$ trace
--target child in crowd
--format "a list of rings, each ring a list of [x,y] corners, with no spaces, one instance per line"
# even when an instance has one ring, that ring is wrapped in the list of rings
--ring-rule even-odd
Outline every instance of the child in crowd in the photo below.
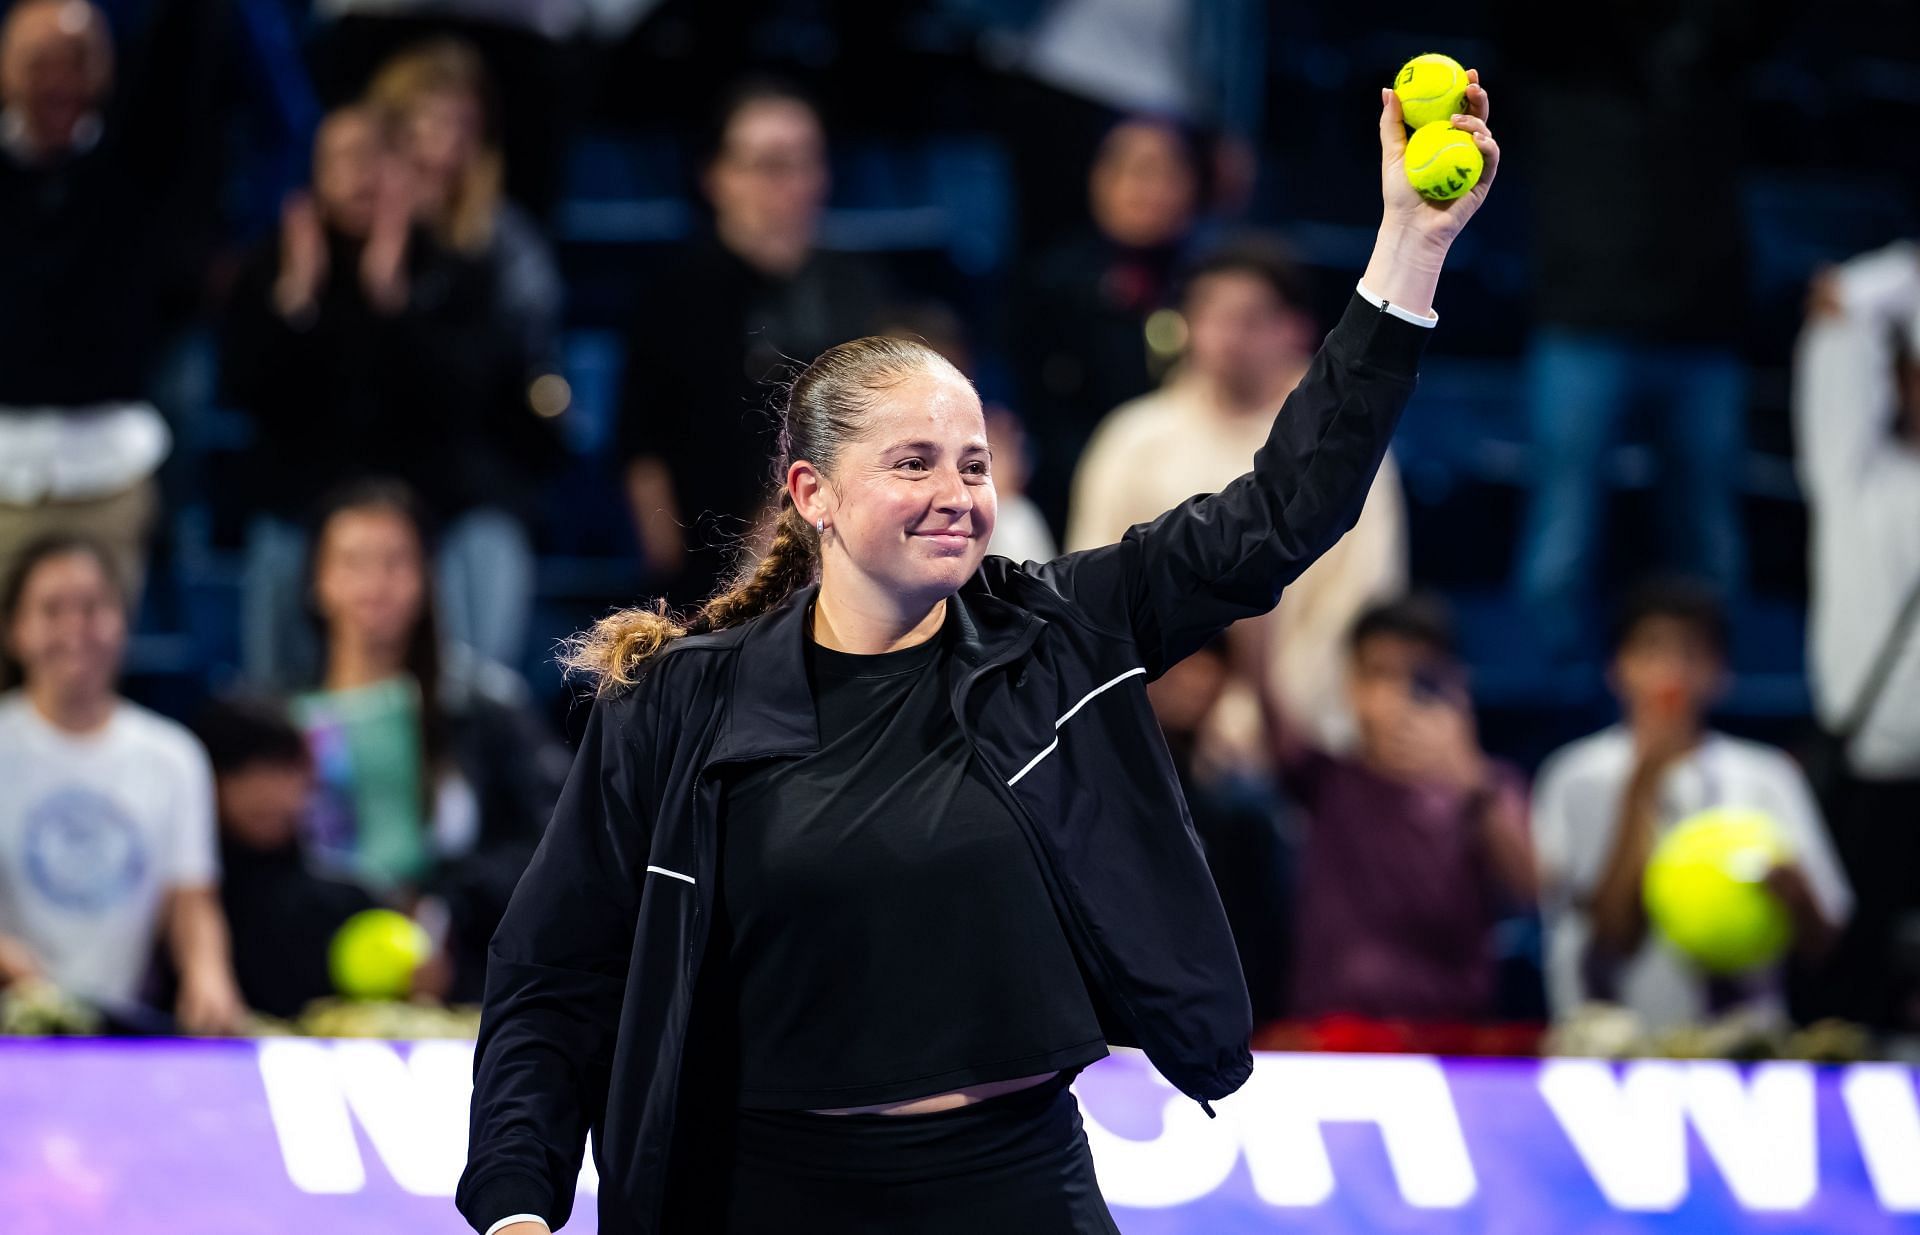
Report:
[[[1624,710],[1622,722],[1561,749],[1542,766],[1532,807],[1547,944],[1548,999],[1556,1019],[1564,1019],[1590,1000],[1622,1004],[1655,1029],[1694,1024],[1740,1005],[1783,1015],[1778,968],[1714,979],[1648,929],[1641,892],[1645,867],[1660,835],[1700,810],[1732,806],[1758,809],[1772,818],[1794,859],[1770,871],[1767,881],[1791,912],[1802,954],[1818,954],[1849,915],[1852,896],[1804,778],[1787,756],[1774,748],[1713,732],[1706,714],[1727,683],[1727,620],[1712,591],[1681,579],[1649,582],[1632,594],[1616,626],[1610,683]]]
[[[304,738],[280,706],[258,699],[230,698],[211,702],[197,717],[196,730],[211,758],[215,779],[223,874],[220,898],[232,932],[234,968],[248,1004],[267,1015],[294,1018],[309,1001],[333,994],[326,953],[335,931],[352,914],[375,905],[374,897],[354,883],[324,877],[308,870],[298,832],[314,786],[314,766]]]

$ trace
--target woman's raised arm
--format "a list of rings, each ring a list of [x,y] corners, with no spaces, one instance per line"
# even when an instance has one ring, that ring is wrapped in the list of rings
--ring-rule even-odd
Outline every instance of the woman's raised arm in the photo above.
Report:
[[[1429,203],[1408,184],[1404,166],[1406,136],[1396,95],[1383,89],[1379,131],[1384,211],[1372,257],[1341,319],[1280,411],[1250,470],[1216,494],[1198,495],[1156,519],[1130,528],[1119,543],[1025,566],[1028,572],[1116,629],[1129,629],[1150,676],[1157,676],[1236,620],[1271,611],[1283,589],[1353,526],[1401,414],[1414,388],[1418,363],[1436,318],[1431,308],[1438,277],[1453,239],[1484,200],[1498,169],[1499,152],[1486,123],[1490,103],[1475,71],[1469,72],[1468,112],[1453,123],[1472,134],[1486,164],[1477,187],[1449,203]]]

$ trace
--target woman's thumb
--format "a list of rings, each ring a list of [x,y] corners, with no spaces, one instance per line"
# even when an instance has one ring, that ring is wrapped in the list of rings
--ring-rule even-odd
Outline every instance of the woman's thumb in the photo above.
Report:
[[[1399,98],[1392,89],[1383,87],[1381,91],[1382,110],[1379,118],[1381,143],[1383,154],[1390,157],[1403,156],[1406,143],[1406,137]]]

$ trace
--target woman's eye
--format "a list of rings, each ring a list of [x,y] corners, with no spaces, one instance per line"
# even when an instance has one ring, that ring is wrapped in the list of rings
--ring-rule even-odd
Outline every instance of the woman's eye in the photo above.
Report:
[[[905,468],[910,468],[914,470],[925,470],[925,466],[923,461],[917,458],[911,458],[902,461],[897,466]]]
[[[988,465],[983,461],[977,461],[968,465],[968,472],[973,475],[980,476],[984,476],[988,474]]]

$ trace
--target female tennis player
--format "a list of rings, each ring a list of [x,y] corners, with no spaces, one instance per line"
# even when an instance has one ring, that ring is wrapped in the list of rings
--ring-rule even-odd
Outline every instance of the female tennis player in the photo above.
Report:
[[[1270,611],[1284,587],[1353,525],[1416,377],[1449,244],[1484,200],[1499,163],[1476,73],[1464,129],[1485,154],[1485,176],[1468,196],[1435,206],[1408,187],[1399,102],[1384,90],[1379,125],[1384,212],[1375,250],[1352,298],[1244,476],[1128,531],[1119,544],[1024,565],[985,555],[996,499],[979,398],[964,378],[925,345],[875,337],[830,348],[797,377],[784,413],[781,512],[768,552],[682,624],[658,606],[616,613],[578,639],[572,658],[599,686],[581,748],[555,816],[493,940],[476,1058],[469,1161],[456,1201],[477,1232],[537,1235],[569,1217],[588,1132],[593,1135],[604,1234],[1069,1235],[1117,1230],[1099,1193],[1071,1079],[1116,1043],[1141,1047],[1166,1080],[1206,1109],[1249,1078],[1251,1015],[1237,956],[1144,687],[1235,620]]]

